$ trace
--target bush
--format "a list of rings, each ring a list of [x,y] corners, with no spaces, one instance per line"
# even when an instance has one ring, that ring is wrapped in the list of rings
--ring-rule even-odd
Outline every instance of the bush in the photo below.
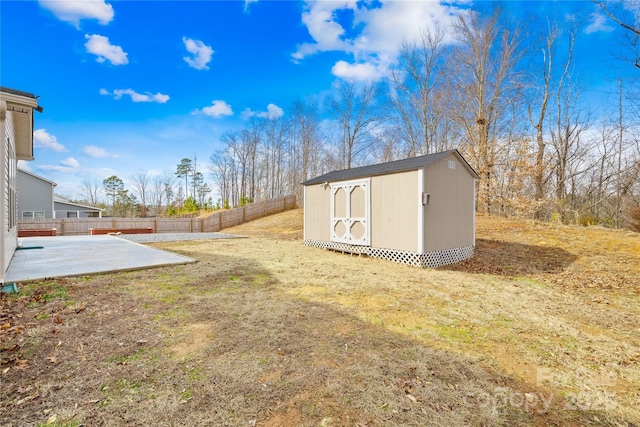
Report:
[[[587,214],[582,214],[579,219],[579,225],[584,226],[592,226],[598,224],[598,219],[594,214],[590,213],[585,213]]]
[[[195,199],[195,198],[191,196],[186,199],[182,209],[182,213],[186,213],[197,212],[199,211],[199,206]]]
[[[171,205],[167,207],[166,214],[168,216],[173,216],[177,214],[177,209],[172,205]]]

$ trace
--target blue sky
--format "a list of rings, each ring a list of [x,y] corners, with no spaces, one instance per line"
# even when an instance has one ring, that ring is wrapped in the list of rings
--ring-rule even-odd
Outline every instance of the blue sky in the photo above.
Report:
[[[20,165],[58,184],[57,193],[78,197],[81,180],[102,180],[114,174],[125,180],[141,169],[155,175],[174,170],[182,158],[196,155],[205,172],[210,155],[220,147],[219,138],[225,131],[240,127],[251,115],[285,115],[295,99],[330,93],[336,80],[343,78],[382,79],[394,63],[402,40],[411,39],[422,28],[437,22],[446,29],[457,14],[469,9],[486,9],[488,3],[419,1],[320,2],[270,1],[10,1],[0,1],[0,84],[39,95],[45,113],[35,115],[35,161]],[[579,15],[584,22],[576,49],[576,67],[583,71],[583,80],[593,99],[606,96],[621,68],[611,66],[610,52],[622,37],[622,31],[587,1],[566,2],[506,2],[502,5],[516,17],[555,15],[563,17]]]

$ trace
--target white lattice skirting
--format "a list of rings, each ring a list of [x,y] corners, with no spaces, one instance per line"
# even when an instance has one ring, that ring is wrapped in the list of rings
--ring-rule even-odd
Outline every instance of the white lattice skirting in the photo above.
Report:
[[[436,268],[440,266],[456,263],[469,258],[473,256],[474,246],[455,248],[439,251],[430,252],[423,254],[407,251],[378,248],[334,242],[329,242],[310,240],[305,240],[304,243],[307,246],[358,254],[363,254],[371,257],[385,259],[393,262],[406,264],[418,267],[423,267]]]

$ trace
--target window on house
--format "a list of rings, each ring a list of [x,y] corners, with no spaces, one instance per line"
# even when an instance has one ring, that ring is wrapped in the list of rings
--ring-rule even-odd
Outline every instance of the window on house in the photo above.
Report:
[[[45,212],[43,211],[23,211],[22,214],[22,219],[44,219],[45,217]]]
[[[17,208],[17,174],[16,167],[17,161],[14,147],[12,145],[10,140],[7,141],[8,149],[8,158],[9,162],[7,170],[8,176],[6,176],[8,187],[8,214],[7,231],[11,231],[16,226]]]

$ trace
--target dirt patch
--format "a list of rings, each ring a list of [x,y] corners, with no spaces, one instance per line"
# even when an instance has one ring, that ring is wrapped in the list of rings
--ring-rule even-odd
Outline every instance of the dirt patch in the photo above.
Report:
[[[179,341],[170,348],[174,359],[182,359],[204,349],[210,344],[212,339],[211,326],[207,324],[196,323],[187,326],[180,335]]]
[[[449,269],[427,270],[302,246],[302,213],[299,209],[224,231],[247,235],[249,239],[176,242],[153,245],[198,259],[195,264],[24,285],[19,296],[2,296],[0,310],[0,424],[12,426],[34,425],[55,418],[60,425],[352,425],[369,426],[478,425],[626,425],[640,422],[637,385],[640,381],[640,305],[633,277],[640,276],[640,238],[630,233],[557,226],[535,222],[478,217],[478,250],[473,261]]]

